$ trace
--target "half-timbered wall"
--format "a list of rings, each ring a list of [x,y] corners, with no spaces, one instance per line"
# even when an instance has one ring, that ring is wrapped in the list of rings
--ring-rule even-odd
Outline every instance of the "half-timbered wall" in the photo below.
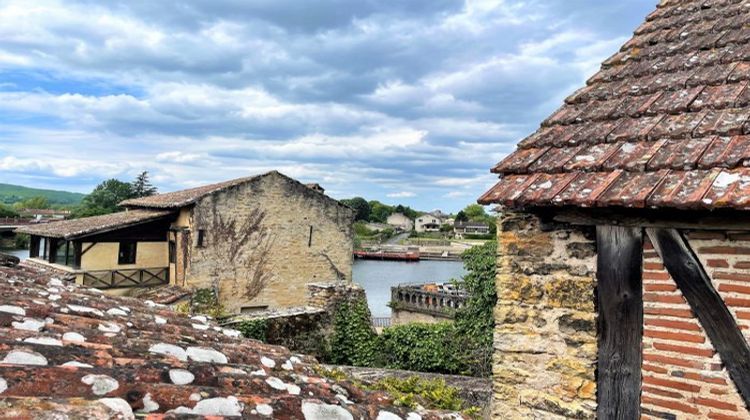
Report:
[[[596,281],[597,252],[594,229],[561,224],[549,224],[530,214],[507,214],[498,221],[499,246],[497,285],[499,301],[495,312],[496,318],[493,411],[496,418],[595,418],[598,408],[597,382],[607,375],[597,357],[602,341],[602,293],[610,293]],[[641,349],[641,385],[634,390],[640,399],[640,417],[646,419],[750,419],[750,414],[719,348],[729,349],[737,343],[714,343],[717,325],[705,326],[693,310],[696,304],[705,308],[708,301],[693,298],[688,301],[649,239],[655,230],[643,229],[642,281],[643,321],[633,331],[642,330],[642,341],[636,340],[631,344]],[[712,230],[693,231],[662,229],[677,234],[687,259],[675,265],[691,267],[708,279],[698,296],[718,292],[717,302],[725,305],[731,315],[726,318],[742,332],[737,335],[750,344],[750,234]],[[699,282],[694,278],[684,278],[681,284]],[[622,321],[606,328],[625,328]],[[622,263],[616,259],[611,264]]]
[[[652,245],[648,240],[644,244],[644,313],[642,412],[645,418],[690,419],[695,418],[746,419],[750,416],[714,345]],[[688,243],[711,279],[712,283],[744,332],[745,339],[750,337],[750,235],[710,231],[693,231],[685,234]]]

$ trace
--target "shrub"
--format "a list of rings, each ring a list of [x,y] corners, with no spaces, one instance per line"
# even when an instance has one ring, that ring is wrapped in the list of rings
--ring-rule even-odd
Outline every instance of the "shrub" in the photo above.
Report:
[[[242,333],[244,337],[250,338],[258,340],[265,342],[267,338],[268,323],[266,319],[253,319],[243,321],[236,325],[236,329]]]
[[[459,349],[461,344],[453,324],[448,322],[436,324],[415,323],[385,328],[379,339],[379,348],[381,352],[384,366],[388,368],[428,372],[461,374],[466,372],[468,368],[462,360]]]
[[[330,342],[331,350],[330,359],[332,363],[367,367],[376,366],[378,357],[377,344],[377,336],[372,328],[370,311],[364,298],[342,303],[336,308],[334,316],[334,330]]]

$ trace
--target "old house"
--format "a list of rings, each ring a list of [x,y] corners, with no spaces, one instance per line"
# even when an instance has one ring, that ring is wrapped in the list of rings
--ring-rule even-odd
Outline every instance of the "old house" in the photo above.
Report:
[[[499,242],[494,375],[494,411],[499,418],[577,418],[626,419],[749,418],[750,392],[750,208],[750,86],[750,2],[737,0],[692,1],[663,0],[618,52],[531,135],[519,143],[517,150],[493,168],[501,180],[478,200],[483,204],[499,204],[504,212],[498,223]]]
[[[458,222],[454,224],[454,234],[456,238],[462,239],[466,237],[466,235],[490,235],[490,226],[486,223],[482,222],[470,221],[464,222]]]
[[[414,222],[407,216],[402,213],[394,213],[389,215],[386,221],[386,224],[402,231],[407,232],[411,232],[414,228]]]
[[[351,281],[353,244],[352,233],[353,211],[335,200],[277,172],[270,172],[263,175],[233,180],[186,190],[129,200],[122,203],[126,210],[115,214],[23,227],[20,231],[31,235],[31,261],[75,274],[77,283],[125,294],[131,289],[170,284],[190,289],[209,288],[216,290],[223,305],[231,312],[304,305],[308,282]]]
[[[438,217],[432,214],[429,213],[419,216],[415,219],[414,227],[415,231],[420,233],[429,232],[439,232],[442,224],[442,220]]]

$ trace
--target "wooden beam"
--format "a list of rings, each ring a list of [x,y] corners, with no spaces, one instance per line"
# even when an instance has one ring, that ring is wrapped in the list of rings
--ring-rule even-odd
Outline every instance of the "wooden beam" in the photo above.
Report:
[[[745,403],[746,407],[750,407],[750,348],[737,323],[721,297],[714,287],[710,278],[688,243],[676,229],[647,229],[647,233],[657,252],[661,257],[665,267],[672,277],[695,314],[716,350]]]
[[[642,275],[642,229],[607,225],[599,225],[596,230],[597,235],[598,345],[597,419],[609,419],[638,420],[640,415],[641,371],[642,353],[641,349],[643,322]]]
[[[535,210],[539,215],[558,222],[579,225],[593,226],[600,225],[614,225],[632,227],[673,228],[681,229],[746,231],[750,221],[750,217],[747,213],[725,210],[716,210],[711,212],[701,211],[642,209],[615,209],[549,208]]]

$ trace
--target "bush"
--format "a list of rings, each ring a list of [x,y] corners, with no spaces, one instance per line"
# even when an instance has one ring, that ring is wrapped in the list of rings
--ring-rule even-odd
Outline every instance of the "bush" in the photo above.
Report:
[[[236,329],[242,333],[244,337],[259,340],[265,342],[267,338],[268,323],[266,319],[255,319],[243,321],[236,325]]]
[[[388,368],[426,372],[459,374],[468,372],[468,367],[461,357],[461,340],[456,334],[456,330],[453,323],[430,324],[416,323],[385,328],[378,341],[383,360],[383,365]]]
[[[377,336],[372,327],[371,315],[365,299],[361,299],[342,303],[336,308],[334,316],[334,331],[331,338],[331,350],[330,359],[332,363],[368,367],[377,366],[378,353],[377,348]]]

